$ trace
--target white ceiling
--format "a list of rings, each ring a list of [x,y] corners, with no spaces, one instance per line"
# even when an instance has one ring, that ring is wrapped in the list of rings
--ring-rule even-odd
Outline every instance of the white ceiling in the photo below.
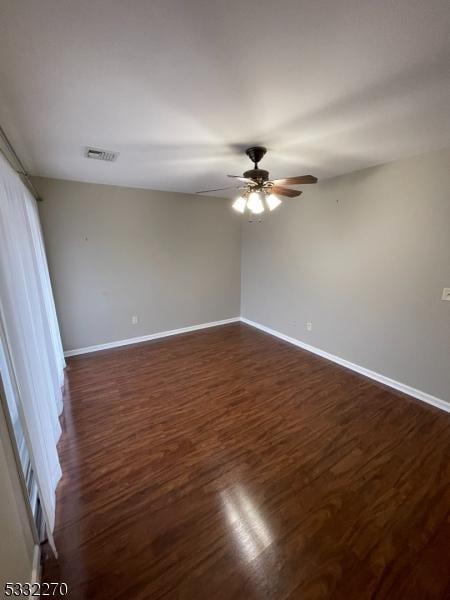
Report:
[[[137,0],[0,0],[0,121],[31,173],[53,177],[186,192],[229,184],[226,173],[240,174],[251,165],[241,150],[254,143],[267,145],[270,151],[261,165],[275,177],[307,173],[327,177],[450,145],[449,25],[450,4],[443,0]],[[88,145],[121,152],[116,164],[83,159],[82,148]]]

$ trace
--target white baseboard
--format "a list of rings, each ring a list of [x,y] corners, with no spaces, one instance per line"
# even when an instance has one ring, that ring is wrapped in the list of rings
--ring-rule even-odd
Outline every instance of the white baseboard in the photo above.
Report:
[[[329,360],[365,376],[447,412],[450,412],[450,403],[422,391],[373,371],[315,347],[256,322],[243,317],[235,317],[228,319],[200,324],[162,332],[82,348],[65,351],[63,356],[67,357],[104,350],[180,334],[241,321],[246,324],[254,327],[285,341]]]
[[[41,556],[41,550],[39,544],[35,544],[33,554],[32,569],[30,579],[30,583],[39,583],[41,578],[41,566],[40,562]]]
[[[81,348],[65,351],[63,356],[67,357],[104,350],[118,347],[157,339],[180,334],[231,323],[240,321],[240,317],[236,317],[227,319],[185,327],[132,338]]]
[[[374,380],[386,385],[431,405],[447,412],[450,412],[450,403],[419,390],[361,366],[334,355],[277,331],[266,326],[243,317],[241,317],[241,321],[246,324],[256,328],[285,341],[336,363]]]

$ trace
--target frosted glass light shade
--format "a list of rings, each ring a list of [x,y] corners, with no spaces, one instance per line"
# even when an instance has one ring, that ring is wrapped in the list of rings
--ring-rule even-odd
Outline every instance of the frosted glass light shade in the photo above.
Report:
[[[239,196],[235,201],[232,206],[232,208],[238,212],[243,213],[245,210],[247,202],[245,198],[241,196]]]
[[[249,196],[247,206],[250,211],[255,214],[258,214],[264,211],[264,206],[261,198],[261,194],[257,192],[252,192]]]
[[[274,194],[270,194],[266,197],[266,201],[270,211],[274,210],[275,208],[281,204],[281,200]]]

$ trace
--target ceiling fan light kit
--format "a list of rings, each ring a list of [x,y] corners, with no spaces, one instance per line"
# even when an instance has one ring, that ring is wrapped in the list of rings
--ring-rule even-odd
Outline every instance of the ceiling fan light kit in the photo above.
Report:
[[[247,155],[254,164],[254,168],[244,172],[242,176],[236,175],[228,175],[228,177],[236,179],[242,183],[234,188],[240,190],[240,194],[231,207],[238,212],[243,213],[247,210],[254,214],[260,214],[264,212],[266,208],[271,211],[278,207],[281,203],[279,196],[290,197],[290,198],[297,197],[303,192],[286,186],[306,184],[312,184],[317,182],[317,178],[311,175],[296,176],[280,179],[270,180],[268,171],[263,169],[259,169],[258,164],[267,152],[267,148],[260,146],[252,146],[245,151]],[[230,187],[206,190],[196,193],[205,193],[229,189]]]
[[[259,214],[265,211],[265,205],[270,212],[281,204],[281,200],[274,194],[270,193],[266,195],[262,192],[255,191],[250,193],[246,196],[239,196],[232,205],[233,209],[240,213],[244,213],[247,208],[252,214]]]

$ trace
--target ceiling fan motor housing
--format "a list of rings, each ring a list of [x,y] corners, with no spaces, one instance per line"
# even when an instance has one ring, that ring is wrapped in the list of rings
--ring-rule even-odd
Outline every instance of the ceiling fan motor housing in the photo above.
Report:
[[[269,177],[269,172],[265,170],[261,169],[252,169],[243,173],[243,176],[246,178],[252,179],[259,182],[259,181],[264,182],[268,181]]]

